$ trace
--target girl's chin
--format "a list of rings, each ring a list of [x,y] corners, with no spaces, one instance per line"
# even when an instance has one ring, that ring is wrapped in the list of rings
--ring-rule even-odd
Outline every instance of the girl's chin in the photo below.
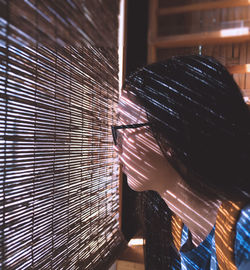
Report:
[[[127,178],[127,182],[129,187],[133,190],[137,192],[139,192],[146,191],[145,187],[140,183],[135,183],[135,181],[130,178],[129,175],[126,174]]]

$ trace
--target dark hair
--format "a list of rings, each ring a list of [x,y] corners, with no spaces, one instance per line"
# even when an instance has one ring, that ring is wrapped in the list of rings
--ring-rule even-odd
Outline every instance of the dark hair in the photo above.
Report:
[[[249,200],[250,128],[250,112],[234,79],[224,67],[215,58],[204,56],[192,55],[176,57],[144,67],[135,72],[126,80],[125,87],[129,94],[135,95],[137,100],[146,111],[149,122],[150,121],[153,134],[163,153],[172,165],[180,174],[191,189],[208,197],[233,200],[246,196]],[[139,211],[146,243],[145,247],[145,264],[146,270],[161,270],[172,269],[173,260],[180,264],[178,253],[173,245],[170,222],[172,213],[159,194],[153,191],[147,191],[139,194]]]
[[[179,254],[174,245],[172,237],[171,224],[172,213],[165,202],[156,191],[146,191],[138,193],[137,202],[137,211],[141,225],[144,240],[144,262],[146,270],[172,270],[172,264],[179,265],[178,269],[181,269],[180,260]]]
[[[229,199],[236,199],[249,193],[250,136],[250,113],[239,88],[231,75],[224,66],[212,57],[196,55],[180,56],[146,66],[132,74],[126,81],[125,87],[128,93],[133,93],[138,101],[146,111],[151,125],[152,132],[164,155],[180,174],[191,189],[208,196]]]

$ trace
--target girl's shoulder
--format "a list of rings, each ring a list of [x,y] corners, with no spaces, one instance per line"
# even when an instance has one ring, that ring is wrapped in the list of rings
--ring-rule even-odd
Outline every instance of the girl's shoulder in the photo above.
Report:
[[[239,218],[236,225],[235,245],[234,246],[235,259],[235,263],[238,269],[250,269],[250,217],[250,204],[248,204],[241,210]]]

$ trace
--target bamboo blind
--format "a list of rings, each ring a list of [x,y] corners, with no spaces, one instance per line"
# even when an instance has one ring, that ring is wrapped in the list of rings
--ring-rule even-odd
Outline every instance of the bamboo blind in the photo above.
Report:
[[[119,0],[107,0],[100,1],[86,0],[9,0],[0,0],[0,56],[1,60],[0,71],[1,82],[0,87],[0,160],[1,164],[0,181],[0,207],[1,245],[0,269],[106,269],[113,260],[123,244],[123,239],[119,230],[118,165],[113,162],[114,157],[110,126],[113,122],[113,108],[118,98],[118,66],[117,37]]]
[[[174,1],[168,0],[151,0],[152,9],[150,14],[149,33],[149,42],[148,62],[158,61],[169,58],[176,55],[199,54],[209,55],[216,58],[227,67],[242,90],[247,102],[250,103],[250,21],[250,4],[248,0],[219,0],[215,1],[207,0],[203,1],[199,0],[191,0],[193,1],[183,0]]]

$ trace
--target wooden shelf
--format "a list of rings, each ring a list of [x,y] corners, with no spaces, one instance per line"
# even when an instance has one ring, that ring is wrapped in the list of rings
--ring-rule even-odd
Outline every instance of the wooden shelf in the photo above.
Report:
[[[211,44],[220,43],[229,43],[238,42],[236,43],[243,42],[249,40],[250,40],[250,36],[249,29],[248,27],[248,31],[240,32],[242,33],[237,35],[236,30],[236,29],[229,29],[217,31],[209,32],[196,33],[192,34],[188,34],[172,36],[163,37],[159,37],[154,40],[149,41],[149,42],[151,46],[155,46],[158,48],[168,48],[179,47],[194,46]],[[230,34],[230,30],[232,31],[232,34]],[[241,31],[240,29],[239,32]]]
[[[229,66],[227,67],[228,71],[233,74],[241,74],[250,73],[250,64],[243,64],[245,65],[241,65]]]
[[[158,9],[158,15],[165,15],[181,13],[188,12],[196,11],[209,10],[223,8],[237,7],[246,6],[250,5],[250,2],[247,0],[219,0],[221,1],[211,2],[199,3],[181,6],[165,8]]]
[[[119,257],[119,260],[128,261],[132,262],[139,263],[143,264],[144,262],[144,257],[143,246],[128,246]]]
[[[144,264],[144,259],[143,246],[141,245],[135,245],[133,246],[128,246],[119,257],[117,261],[117,270],[143,270],[145,269]]]
[[[143,264],[137,263],[126,261],[121,260],[117,260],[117,264],[116,269],[119,270],[145,270],[145,268]]]

